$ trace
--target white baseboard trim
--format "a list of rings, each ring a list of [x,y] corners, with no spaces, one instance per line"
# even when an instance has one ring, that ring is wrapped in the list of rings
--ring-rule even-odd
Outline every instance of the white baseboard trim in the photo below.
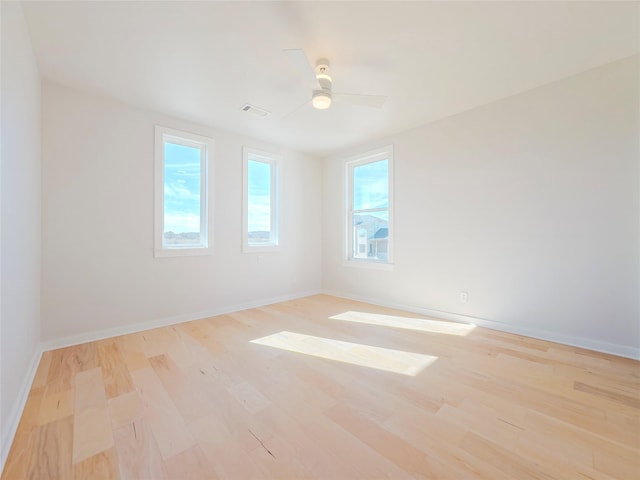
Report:
[[[30,364],[25,375],[18,395],[13,404],[9,418],[9,422],[8,429],[3,431],[0,462],[0,474],[2,473],[11,447],[30,391],[42,354],[42,349],[36,348]]]
[[[322,293],[320,289],[317,290],[305,291],[273,297],[232,305],[216,307],[203,311],[161,318],[153,320],[96,331],[65,337],[48,340],[42,343],[42,352],[46,351],[113,337],[177,324],[230,313],[242,310],[259,307],[281,302],[292,300]]]
[[[411,312],[440,319],[475,325],[491,329],[520,335],[553,342],[561,344],[624,357],[640,361],[640,348],[616,344],[590,339],[561,334],[546,330],[507,324],[500,322],[449,312],[377,300],[369,297],[323,289],[324,294],[333,296]]]

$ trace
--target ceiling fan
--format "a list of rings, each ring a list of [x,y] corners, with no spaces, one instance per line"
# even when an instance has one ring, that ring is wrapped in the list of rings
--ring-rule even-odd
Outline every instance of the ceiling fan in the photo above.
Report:
[[[298,68],[309,80],[312,86],[312,93],[311,102],[314,108],[321,110],[329,109],[333,101],[343,102],[370,107],[381,108],[384,104],[386,100],[387,96],[341,93],[332,92],[332,78],[328,75],[329,63],[327,59],[319,59],[316,63],[315,69],[302,49],[285,49],[284,52]],[[303,106],[310,102],[307,101]]]

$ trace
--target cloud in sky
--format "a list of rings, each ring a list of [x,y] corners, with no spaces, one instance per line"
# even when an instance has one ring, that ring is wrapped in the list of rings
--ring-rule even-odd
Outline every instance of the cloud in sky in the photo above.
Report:
[[[198,232],[200,231],[200,216],[201,215],[187,212],[173,212],[171,213],[165,212],[164,221],[164,228],[165,232],[183,233]]]
[[[389,204],[388,199],[388,159],[375,162],[355,167],[353,172],[354,182],[354,209],[358,210],[376,208],[387,208]]]
[[[249,195],[249,203],[250,207],[248,217],[248,232],[261,231],[270,231],[271,227],[271,220],[270,216],[271,214],[270,197],[262,195]]]
[[[248,163],[248,232],[271,231],[271,164],[265,162],[255,161],[250,159]]]
[[[200,183],[201,175],[200,150],[193,147],[169,143],[165,143],[164,198],[164,232],[172,231],[176,233],[200,232]]]

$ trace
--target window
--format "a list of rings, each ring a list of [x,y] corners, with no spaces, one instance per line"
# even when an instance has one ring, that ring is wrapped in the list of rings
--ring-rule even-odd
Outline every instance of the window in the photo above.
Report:
[[[155,131],[155,257],[211,254],[212,228],[209,215],[212,211],[208,187],[212,184],[211,179],[213,156],[213,139],[193,134],[156,126]]]
[[[349,264],[392,264],[392,178],[393,152],[392,145],[351,159],[346,160],[347,195],[346,202],[346,258]]]
[[[281,159],[275,155],[244,147],[243,152],[244,175],[243,227],[243,252],[275,251],[278,247],[278,164]]]

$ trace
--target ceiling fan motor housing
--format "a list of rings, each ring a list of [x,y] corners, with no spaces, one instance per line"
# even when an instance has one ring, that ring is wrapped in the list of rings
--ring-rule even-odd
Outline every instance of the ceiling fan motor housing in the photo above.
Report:
[[[316,109],[323,110],[331,107],[332,97],[331,91],[332,87],[332,80],[328,73],[328,61],[319,61],[316,67],[316,76],[320,89],[313,90],[312,95],[312,104]]]
[[[332,86],[332,79],[328,73],[328,62],[326,63],[319,63],[316,67],[316,77],[320,85],[323,90],[331,90]]]

